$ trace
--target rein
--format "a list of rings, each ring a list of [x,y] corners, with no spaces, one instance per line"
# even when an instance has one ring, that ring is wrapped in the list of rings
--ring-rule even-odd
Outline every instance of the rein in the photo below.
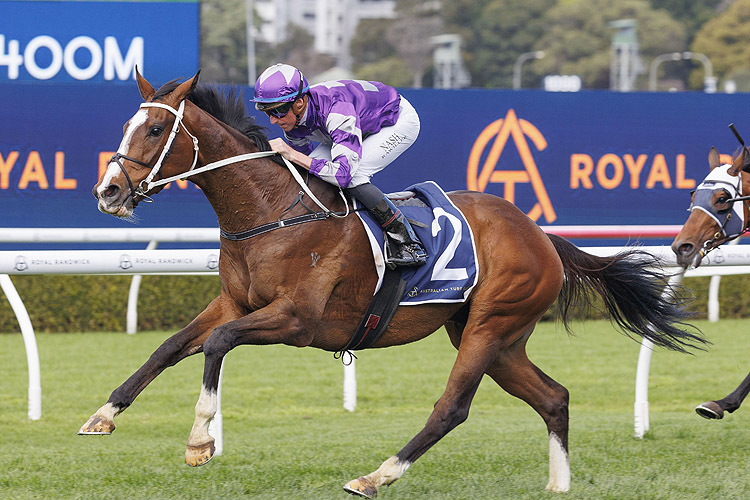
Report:
[[[197,137],[190,132],[182,121],[186,100],[182,100],[177,110],[166,104],[153,102],[140,104],[140,108],[154,107],[167,110],[173,114],[175,118],[170,134],[157,161],[153,166],[131,157],[116,152],[109,162],[116,162],[124,174],[130,188],[130,196],[137,205],[137,197],[152,203],[153,199],[146,194],[150,190],[176,180],[183,180],[188,177],[240,162],[280,154],[275,151],[262,151],[243,154],[220,160],[195,168],[198,160],[199,146]],[[342,219],[351,213],[348,201],[340,187],[338,191],[347,209],[343,212],[334,212],[328,209],[313,193],[294,165],[281,155],[285,165],[302,190],[293,204],[282,212],[276,222],[266,224],[238,233],[230,233],[220,230],[221,237],[234,241],[243,240],[279,228],[332,217]],[[190,169],[184,173],[162,179],[160,171],[164,162],[170,155],[175,138],[181,127],[193,140],[193,160]],[[122,162],[122,158],[152,170],[135,188]],[[299,202],[311,213],[282,220],[280,216],[292,208]],[[308,195],[322,211],[315,212],[301,202],[303,194]],[[156,181],[152,180],[159,174],[160,179]]]

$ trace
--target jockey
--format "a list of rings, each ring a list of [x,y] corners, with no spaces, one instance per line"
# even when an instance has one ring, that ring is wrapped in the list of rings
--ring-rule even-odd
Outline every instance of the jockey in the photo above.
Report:
[[[370,178],[397,158],[416,140],[420,129],[419,117],[410,103],[393,88],[378,82],[347,80],[325,82],[311,87],[302,73],[291,65],[277,64],[265,70],[256,81],[253,101],[257,110],[265,111],[272,123],[281,127],[289,144],[280,138],[270,140],[271,148],[288,160],[306,169],[319,178],[342,189],[369,210],[380,224],[386,234],[388,252],[385,260],[389,267],[422,265],[426,262],[427,255],[421,242],[402,213],[377,187],[370,183]]]

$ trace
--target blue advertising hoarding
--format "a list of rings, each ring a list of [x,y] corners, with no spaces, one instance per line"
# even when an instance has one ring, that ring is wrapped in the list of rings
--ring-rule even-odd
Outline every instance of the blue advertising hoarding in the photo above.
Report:
[[[726,126],[732,122],[750,138],[750,123],[744,116],[750,96],[744,94],[579,92],[575,93],[551,93],[540,91],[406,89],[402,91],[420,113],[422,127],[419,139],[403,156],[373,179],[384,191],[397,191],[418,181],[435,180],[446,190],[467,189],[488,192],[510,200],[541,225],[682,224],[686,218],[690,192],[707,172],[707,152],[712,145],[728,156],[739,145]],[[54,85],[0,85],[5,105],[0,108],[0,225],[18,227],[119,227],[129,223],[98,213],[91,191],[102,168],[121,141],[123,124],[137,111],[141,99],[134,82],[129,86],[64,84]],[[154,203],[138,206],[139,224],[146,227],[190,226],[195,227],[216,227],[216,217],[198,188],[188,182],[161,192]],[[265,114],[256,115],[257,122],[271,127]],[[269,128],[269,137],[281,136],[280,128]]]
[[[0,83],[13,82],[27,83],[90,82],[94,83],[127,81],[133,79],[133,68],[137,65],[142,73],[149,78],[165,80],[176,75],[190,76],[198,64],[199,44],[199,2],[192,1],[153,2],[73,1],[0,1]]]
[[[740,145],[726,126],[733,121],[740,131],[750,137],[750,122],[743,111],[750,101],[748,94],[665,93],[589,91],[570,93],[494,90],[420,90],[404,92],[418,110],[422,119],[422,131],[416,147],[410,149],[405,184],[414,180],[413,164],[418,165],[418,176],[436,179],[448,189],[470,189],[492,193],[512,201],[541,225],[579,225],[682,224],[686,218],[690,192],[708,173],[707,154],[712,145],[728,157]]]

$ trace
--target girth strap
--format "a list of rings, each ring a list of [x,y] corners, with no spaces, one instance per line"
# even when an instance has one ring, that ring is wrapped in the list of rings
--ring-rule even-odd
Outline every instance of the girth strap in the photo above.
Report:
[[[309,222],[327,219],[331,212],[314,212],[292,217],[285,219],[278,219],[277,221],[269,223],[236,233],[229,233],[220,228],[220,236],[225,239],[233,241],[238,241],[245,240],[264,233],[277,229]],[[336,215],[342,215],[346,212],[337,212]]]
[[[391,269],[387,268],[380,288],[373,298],[357,330],[346,346],[334,354],[335,359],[341,358],[344,364],[350,364],[354,355],[351,351],[365,349],[373,345],[387,328],[398,307],[405,290],[406,282],[402,277],[402,268]]]

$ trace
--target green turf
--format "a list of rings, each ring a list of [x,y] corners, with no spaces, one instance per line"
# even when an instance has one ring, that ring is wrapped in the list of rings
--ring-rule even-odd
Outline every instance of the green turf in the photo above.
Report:
[[[43,412],[41,421],[28,421],[26,359],[20,334],[0,335],[0,433],[3,445],[0,455],[0,499],[353,499],[340,488],[349,480],[372,471],[402,447],[421,428],[445,384],[455,353],[443,331],[411,346],[361,352],[357,364],[359,396],[356,413],[342,409],[343,368],[328,352],[279,346],[238,348],[227,356],[223,385],[224,453],[201,468],[190,468],[183,463],[184,446],[191,426],[202,375],[202,355],[195,356],[166,371],[139,396],[134,405],[116,419],[118,428],[112,436],[76,436],[77,429],[146,358],[168,334],[159,332],[134,335],[107,333],[38,335],[42,368]],[[545,492],[548,465],[546,433],[541,419],[525,404],[505,394],[488,378],[481,384],[468,419],[416,462],[400,481],[380,490],[381,499],[705,499],[746,499],[750,493],[750,405],[720,421],[705,421],[693,412],[694,405],[729,393],[750,370],[750,345],[743,320],[725,320],[719,323],[698,323],[714,344],[708,352],[691,356],[659,351],[654,354],[649,387],[651,430],[643,440],[633,438],[634,377],[639,346],[599,320],[576,325],[577,336],[569,338],[557,324],[542,324],[531,338],[528,352],[537,365],[570,390],[572,491],[561,495]]]

